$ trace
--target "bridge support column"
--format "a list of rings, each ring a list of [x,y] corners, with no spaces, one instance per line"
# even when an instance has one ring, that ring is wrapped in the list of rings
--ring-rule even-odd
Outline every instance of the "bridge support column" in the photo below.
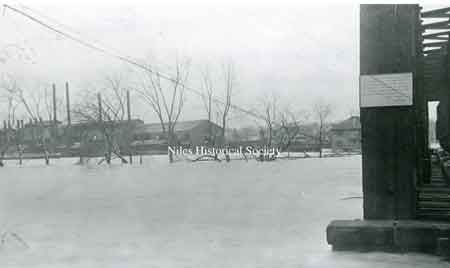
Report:
[[[417,157],[417,137],[416,129],[417,119],[415,106],[417,101],[416,96],[417,81],[416,77],[417,60],[420,52],[417,48],[418,44],[419,5],[361,5],[360,14],[360,75],[367,75],[402,73],[413,73],[413,105],[405,106],[371,107],[361,108],[363,185],[364,203],[364,219],[415,219],[416,205],[416,195],[415,184],[419,173]]]
[[[392,251],[400,248],[420,251],[436,241],[436,236],[426,237],[425,232],[433,233],[433,224],[423,224],[419,221],[415,221],[417,200],[416,184],[423,175],[423,128],[420,115],[424,111],[422,97],[418,89],[421,82],[419,72],[421,52],[420,9],[418,5],[361,5],[360,12],[360,114],[362,130],[362,164],[363,204],[364,220],[353,220],[333,221],[327,228],[327,239],[334,249],[343,249],[352,250],[371,249]],[[390,90],[399,91],[396,82],[373,81],[372,86],[366,82],[386,74],[402,75],[409,78],[400,82],[408,81],[409,101],[404,103],[389,95]],[[374,92],[379,93],[381,97],[376,94],[374,103],[365,101]],[[369,91],[370,87],[380,91]]]

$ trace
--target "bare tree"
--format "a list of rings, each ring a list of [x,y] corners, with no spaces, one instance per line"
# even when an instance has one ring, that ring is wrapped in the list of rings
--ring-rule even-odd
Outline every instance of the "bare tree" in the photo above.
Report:
[[[28,126],[37,130],[31,132],[34,137],[34,141],[33,145],[38,149],[42,149],[42,150],[46,164],[49,164],[49,154],[52,143],[55,145],[56,140],[56,122],[52,123],[54,110],[52,98],[54,97],[50,94],[52,85],[46,81],[40,80],[36,80],[33,86],[26,89],[19,87],[18,94],[18,98],[32,124]],[[44,116],[48,118],[47,124],[45,124]],[[51,126],[54,126],[53,130]]]
[[[3,166],[3,160],[7,151],[8,151],[12,144],[17,144],[19,143],[17,130],[13,129],[11,125],[14,125],[15,120],[15,116],[16,110],[20,103],[17,101],[18,85],[17,81],[12,75],[3,74],[0,78],[0,100],[7,103],[6,120],[3,122],[5,123],[4,130],[0,139],[0,166]]]
[[[224,91],[224,100],[222,103],[218,103],[217,111],[217,115],[220,119],[222,131],[221,136],[221,142],[225,142],[225,136],[227,124],[227,121],[232,103],[231,103],[233,92],[236,82],[236,76],[234,63],[230,60],[225,64],[223,66],[223,74],[225,90]]]
[[[45,158],[46,164],[49,164],[48,145],[49,135],[42,123],[42,119],[41,115],[44,108],[42,103],[46,97],[43,89],[45,89],[48,85],[38,80],[34,85],[32,90],[25,90],[23,85],[19,85],[19,79],[12,75],[3,75],[1,82],[1,87],[3,90],[3,96],[7,99],[8,107],[8,133],[11,135],[9,141],[14,141],[19,155],[19,163],[22,163],[23,145],[22,135],[23,135],[22,125],[19,120],[16,120],[16,111],[23,107],[31,122],[34,122],[35,131],[29,132],[32,134],[34,143],[30,144],[38,148],[42,148]],[[7,150],[10,144],[9,142],[5,150]],[[47,112],[51,113],[52,109]]]
[[[25,110],[25,112],[30,119],[36,122],[43,121],[43,116],[47,114],[50,119],[52,117],[53,111],[52,106],[49,104],[52,103],[51,97],[48,93],[48,91],[51,86],[51,84],[40,81],[36,81],[36,83],[32,86],[27,89],[23,87],[17,87],[17,98],[20,103]]]
[[[262,108],[259,113],[264,122],[264,126],[259,128],[263,139],[265,140],[265,144],[267,147],[271,147],[273,142],[274,136],[274,130],[278,123],[277,120],[278,113],[277,109],[278,101],[278,96],[273,91],[270,96],[266,96],[261,102]]]
[[[208,66],[206,66],[202,73],[202,91],[203,91],[201,96],[205,111],[207,115],[208,122],[212,122],[213,118],[212,119],[213,113],[213,81],[211,72]],[[212,128],[211,124],[209,124],[208,135],[208,144],[215,144],[216,140],[216,133],[212,133]]]
[[[175,70],[173,75],[168,79],[159,72],[154,66],[151,69],[155,72],[145,72],[141,87],[136,91],[141,95],[145,101],[155,113],[159,119],[163,133],[166,137],[169,148],[173,146],[176,143],[177,139],[175,132],[176,125],[183,109],[185,101],[185,84],[188,82],[190,62],[186,60],[181,61],[177,59],[175,65]],[[171,150],[168,150],[169,154],[169,161],[173,163],[173,154]]]
[[[231,108],[232,104],[231,101],[236,81],[236,77],[235,68],[233,63],[230,59],[228,62],[222,64],[223,92],[219,92],[214,86],[214,80],[212,76],[211,69],[207,65],[202,73],[202,100],[207,117],[209,122],[212,122],[213,115],[215,115],[215,121],[221,128],[219,132],[209,124],[208,139],[208,145],[223,144],[226,140],[226,134]],[[217,152],[213,157],[215,160],[219,160]]]
[[[306,120],[308,116],[305,111],[293,112],[288,106],[284,111],[280,113],[280,119],[279,121],[280,125],[278,129],[276,134],[277,138],[277,143],[279,144],[281,152],[288,150],[297,137],[298,135],[302,134],[302,128],[301,130],[302,125]],[[288,157],[290,156],[288,151]]]
[[[7,104],[7,114],[6,119],[8,123],[9,142],[3,151],[8,149],[14,140],[19,156],[19,163],[22,163],[22,155],[24,148],[24,142],[23,138],[26,131],[33,138],[28,145],[35,149],[42,149],[47,165],[49,162],[49,144],[54,136],[50,132],[49,126],[44,126],[42,115],[47,115],[51,122],[54,111],[52,99],[53,95],[48,93],[51,89],[51,84],[41,79],[34,79],[26,85],[24,79],[21,79],[15,75],[9,74],[3,74],[0,78],[0,99],[6,100]],[[22,120],[18,120],[19,117],[28,117],[31,123],[28,130],[22,129],[24,125]]]
[[[76,105],[72,112],[73,114],[84,122],[85,128],[80,130],[81,143],[80,146],[80,161],[82,158],[82,149],[83,145],[93,142],[98,142],[98,136],[90,136],[87,132],[96,130],[100,131],[103,141],[104,157],[99,163],[105,162],[110,165],[113,155],[121,159],[122,163],[129,163],[122,155],[122,132],[125,128],[126,106],[126,86],[123,78],[120,74],[116,74],[105,77],[104,85],[101,89],[102,95],[93,90],[89,90],[85,92],[85,96],[82,98],[81,102]]]
[[[0,78],[0,99],[1,99],[7,103],[7,117],[6,119],[8,122],[15,121],[15,118],[16,110],[19,104],[17,97],[19,89],[18,83],[16,79],[12,76],[11,75],[3,74]]]
[[[323,143],[324,143],[327,132],[327,121],[332,112],[332,108],[331,104],[327,103],[322,99],[318,99],[315,103],[313,107],[313,114],[318,124],[317,135],[319,154],[320,159],[322,157]]]

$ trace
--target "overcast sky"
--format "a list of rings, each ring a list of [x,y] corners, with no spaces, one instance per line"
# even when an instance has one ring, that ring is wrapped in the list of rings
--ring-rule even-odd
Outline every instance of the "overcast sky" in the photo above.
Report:
[[[259,102],[274,91],[280,96],[280,106],[289,104],[298,109],[309,109],[316,100],[321,98],[333,104],[335,110],[334,119],[342,119],[358,109],[358,8],[357,4],[325,5],[297,5],[261,7],[254,5],[213,5],[198,4],[186,6],[179,5],[163,6],[159,5],[131,6],[16,6],[60,29],[79,34],[89,41],[100,44],[112,51],[140,60],[150,59],[165,71],[174,63],[176,57],[188,57],[192,61],[190,86],[198,87],[198,74],[207,63],[217,75],[221,70],[221,64],[231,58],[236,66],[237,84],[233,103],[255,110]],[[69,81],[73,95],[95,81],[99,81],[107,74],[117,72],[133,72],[134,67],[108,56],[68,40],[9,10],[5,10],[0,19],[1,36],[0,43],[0,71],[18,73],[22,78],[39,79],[57,83],[58,90],[62,95],[64,81]],[[199,97],[189,94],[183,119],[196,119],[205,117]],[[157,120],[144,105],[136,104],[133,114],[149,121]],[[250,119],[235,115],[237,123],[246,122]],[[218,80],[217,87],[222,87],[222,83]]]

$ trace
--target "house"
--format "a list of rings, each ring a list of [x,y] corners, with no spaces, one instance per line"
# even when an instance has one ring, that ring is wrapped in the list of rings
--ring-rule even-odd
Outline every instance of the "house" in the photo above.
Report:
[[[251,126],[247,126],[237,129],[238,128],[228,129],[226,132],[226,139],[228,142],[233,144],[237,146],[238,145],[252,145],[263,144],[264,142],[261,138],[260,132],[258,128],[256,127]]]
[[[104,121],[101,123],[97,121],[88,121],[75,123],[65,127],[66,145],[69,145],[72,154],[82,151],[86,155],[95,155],[104,151],[105,149],[106,136],[109,136],[109,142],[113,141],[121,151],[125,152],[129,150],[131,142],[133,141],[134,132],[137,127],[145,123],[139,119],[131,119],[133,120],[109,121]]]
[[[220,143],[222,128],[216,124],[208,120],[194,120],[192,121],[181,121],[176,123],[174,133],[176,137],[176,143],[182,145],[190,145],[192,146],[210,144],[216,144]],[[134,129],[134,140],[133,145],[137,146],[141,145],[149,147],[160,145],[162,147],[167,146],[167,138],[160,123],[151,123],[139,125]],[[167,131],[168,126],[166,122],[165,127],[165,131]]]
[[[0,153],[4,152],[5,151],[9,148],[10,148],[12,144],[16,144],[16,132],[14,129],[10,128],[2,128],[4,129],[0,129]]]
[[[126,150],[132,140],[134,128],[138,125],[145,123],[141,120],[137,119],[131,120],[111,121],[104,121],[101,123],[97,121],[87,121],[75,122],[69,125],[63,124],[59,121],[48,120],[50,121],[37,120],[24,124],[21,128],[17,129],[16,137],[24,148],[25,152],[38,153],[42,153],[44,143],[49,152],[70,153],[70,155],[79,154],[81,149],[89,152],[85,154],[90,154],[95,155],[103,152],[105,144],[105,135],[109,134],[121,150]]]
[[[141,120],[137,119],[132,120],[110,121],[97,122],[99,121],[84,121],[73,123],[69,125],[63,124],[58,121],[31,121],[16,130],[7,128],[0,131],[0,147],[4,147],[8,145],[9,141],[13,138],[15,143],[18,142],[24,147],[25,152],[38,153],[42,153],[43,145],[51,152],[55,152],[72,155],[77,155],[81,154],[89,156],[102,155],[110,143],[115,147],[114,150],[118,150],[124,154],[141,152],[139,153],[143,153],[167,151],[167,139],[160,123],[146,124]],[[206,120],[178,121],[175,128],[176,145],[192,146],[201,145],[218,145],[222,144],[222,128],[216,124]]]
[[[292,152],[313,151],[319,150],[319,134],[318,132],[319,126],[316,122],[302,123],[298,122],[296,123],[291,123],[284,126],[279,127],[274,130],[274,135],[275,141],[279,142],[279,146],[284,150],[288,150]],[[322,136],[322,147],[325,148],[329,146],[329,138],[325,130]],[[327,125],[323,128],[327,129]]]
[[[58,121],[48,120],[39,120],[31,121],[25,125],[19,129],[19,133],[21,141],[21,143],[27,146],[35,146],[44,142],[48,144],[56,141],[55,137],[59,137],[61,135],[61,131],[60,126],[62,122]]]
[[[316,131],[318,127],[316,123],[310,123],[306,124],[302,123],[291,123],[283,127],[276,124],[272,130],[272,146],[276,146],[283,150],[296,151],[312,151],[317,150],[318,146],[317,141],[317,135]],[[227,141],[229,141],[236,146],[264,146],[268,144],[267,131],[264,127],[251,127],[245,127],[238,129],[234,129],[229,133]],[[328,145],[328,138],[324,137],[323,146]]]
[[[331,146],[334,151],[361,151],[361,127],[360,118],[357,116],[352,116],[345,120],[333,125],[330,131]]]
[[[89,121],[74,123],[67,127],[70,134],[71,142],[80,142],[84,138],[93,140],[104,141],[104,136],[105,128],[112,132],[122,140],[130,140],[133,135],[135,129],[139,126],[143,125],[145,123],[139,119],[134,119],[130,120],[112,121],[113,122],[105,121],[101,123],[97,121]]]

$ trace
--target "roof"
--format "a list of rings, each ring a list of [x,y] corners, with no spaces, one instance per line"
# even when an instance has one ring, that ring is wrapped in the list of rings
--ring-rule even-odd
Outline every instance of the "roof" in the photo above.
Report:
[[[178,132],[187,131],[192,129],[204,123],[209,124],[214,124],[214,123],[207,120],[193,120],[191,121],[180,121],[176,123],[175,127],[175,131]],[[135,133],[139,134],[140,133],[160,133],[164,132],[162,130],[161,123],[150,123],[146,124],[143,124],[136,127]],[[164,123],[166,129],[167,127],[168,123]]]
[[[75,128],[80,127],[95,126],[99,125],[99,121],[89,120],[84,121],[72,122],[71,127]],[[140,119],[131,119],[130,121],[128,120],[112,121],[115,123],[113,124],[122,125],[126,125],[130,123],[133,126],[138,125],[142,125],[144,122]],[[113,122],[107,121],[103,121],[103,123],[108,124]]]
[[[58,121],[50,120],[39,120],[37,121],[32,121],[24,124],[25,127],[36,126],[52,126],[61,124],[63,122],[56,120]]]
[[[333,131],[340,130],[359,130],[361,129],[360,118],[357,116],[351,116],[351,117],[334,125],[333,126],[331,130]]]

